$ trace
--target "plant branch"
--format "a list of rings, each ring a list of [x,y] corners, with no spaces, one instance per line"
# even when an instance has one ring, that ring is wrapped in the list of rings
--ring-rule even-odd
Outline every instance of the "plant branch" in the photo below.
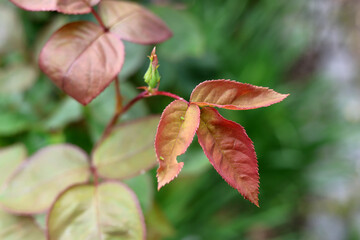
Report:
[[[97,188],[99,181],[99,179],[98,174],[96,168],[93,166],[91,166],[91,170],[90,168],[92,175],[93,173],[93,178],[94,184]]]
[[[177,100],[180,100],[185,102],[187,103],[189,102],[184,99],[174,94],[168,92],[160,91],[159,91],[155,89],[151,92],[150,91],[148,96],[159,96],[157,95],[167,96],[173,98]]]
[[[123,99],[121,93],[119,79],[117,76],[114,81],[115,81],[115,85],[116,99],[116,108],[115,112],[118,113],[120,113],[122,110],[122,101]]]
[[[115,84],[116,84],[117,92],[117,106],[116,111],[114,115],[106,127],[100,142],[108,136],[113,128],[117,122],[120,116],[126,112],[136,103],[140,100],[146,97],[158,96],[162,95],[163,96],[167,96],[173,98],[177,100],[180,100],[185,102],[188,103],[186,100],[174,94],[168,92],[160,91],[153,89],[150,93],[147,89],[139,94],[129,102],[123,107],[118,107],[122,105],[122,99],[118,86],[118,79],[116,79]],[[120,101],[118,97],[118,95],[120,97]]]
[[[147,95],[147,91],[145,91],[141,93],[133,99],[122,108],[120,108],[120,111],[116,111],[116,112],[108,124],[104,131],[102,139],[103,139],[107,136],[108,136],[111,131],[111,130],[118,120],[121,115],[126,112],[137,102],[143,98]]]
[[[97,21],[103,29],[106,33],[108,30],[108,29],[103,22],[101,18],[92,6],[91,11],[91,12],[96,19]]]

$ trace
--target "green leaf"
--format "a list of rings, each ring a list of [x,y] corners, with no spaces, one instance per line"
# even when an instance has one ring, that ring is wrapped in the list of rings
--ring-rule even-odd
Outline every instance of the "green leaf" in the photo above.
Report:
[[[5,148],[1,149],[0,150],[0,188],[6,180],[12,175],[17,167],[26,159],[27,155],[27,151],[24,145],[20,144]]]
[[[71,188],[59,196],[49,213],[48,220],[48,240],[61,240],[84,239],[101,240],[105,239],[118,240],[140,240],[145,239],[145,226],[143,217],[138,202],[134,193],[123,184],[115,182],[105,182],[98,186],[88,185],[79,185]]]
[[[18,216],[12,215],[1,210],[0,211],[0,239],[3,240],[45,240],[45,234],[41,230],[36,224],[33,219],[34,218],[23,216]]]
[[[159,121],[159,116],[150,116],[133,122],[122,124],[112,130],[109,136],[103,140],[99,146],[95,150],[93,154],[93,163],[96,168],[99,175],[105,178],[114,179],[122,179],[131,177],[136,175],[155,166],[156,162],[154,143],[156,128]]]
[[[205,41],[202,30],[195,18],[187,12],[182,10],[178,10],[168,7],[159,7],[151,9],[157,14],[168,24],[169,28],[173,31],[174,35],[171,39],[161,44],[158,49],[158,55],[161,57],[165,57],[170,58],[175,60],[182,59],[188,57],[199,57],[204,53],[205,49]]]
[[[45,127],[48,129],[56,129],[64,127],[68,124],[75,121],[80,120],[82,116],[82,107],[78,102],[71,98],[65,98],[60,104],[58,108],[50,117],[45,123]]]
[[[71,185],[88,181],[90,174],[87,155],[81,150],[74,146],[62,144],[46,147],[35,154],[24,163],[21,166],[9,180],[5,183],[4,187],[0,193],[0,204],[5,208],[11,212],[17,213],[32,214],[46,211],[51,205],[58,194]]]
[[[200,110],[198,106],[193,104],[189,104],[183,101],[175,100],[167,106],[161,117],[161,118],[156,135],[155,144],[156,153],[160,165],[157,171],[158,183],[158,189],[173,180],[179,173],[183,167],[183,163],[177,163],[177,157],[186,151],[193,139],[200,122]]]
[[[0,136],[10,136],[16,134],[17,134],[26,130],[30,127],[32,123],[33,123],[31,118],[30,120],[30,116],[16,112],[0,112]]]

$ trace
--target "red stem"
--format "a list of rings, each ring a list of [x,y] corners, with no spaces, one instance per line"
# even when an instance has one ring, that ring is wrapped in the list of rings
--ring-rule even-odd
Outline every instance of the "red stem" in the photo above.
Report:
[[[185,102],[187,103],[189,102],[184,99],[174,94],[167,92],[154,90],[153,92],[149,93],[149,96],[155,96],[160,95],[167,96],[173,98],[177,100],[180,100]]]
[[[91,173],[93,174],[94,180],[94,184],[97,188],[98,184],[98,179],[99,179],[97,171],[95,167],[93,166],[91,166]]]
[[[121,94],[120,87],[119,79],[116,76],[115,80],[115,84],[116,100],[116,111],[114,112],[118,113],[122,111],[122,99],[123,99]]]
[[[91,11],[91,12],[98,22],[105,32],[109,31],[108,30],[108,29],[103,22],[101,18],[92,6]]]
[[[185,102],[188,103],[186,100],[174,94],[167,92],[162,91],[158,91],[154,89],[150,92],[148,92],[148,90],[143,91],[134,98],[129,102],[122,108],[118,108],[113,117],[110,121],[106,127],[102,137],[99,143],[109,135],[113,127],[114,127],[118,120],[120,116],[126,112],[136,103],[140,100],[146,97],[157,96],[159,95],[166,96],[173,98],[177,100],[180,100]]]
[[[102,137],[103,140],[106,136],[108,136],[111,131],[111,130],[118,120],[120,116],[130,109],[135,103],[145,97],[147,93],[147,91],[144,91],[137,96],[128,103],[124,107],[119,110],[121,111],[117,111],[106,127]]]

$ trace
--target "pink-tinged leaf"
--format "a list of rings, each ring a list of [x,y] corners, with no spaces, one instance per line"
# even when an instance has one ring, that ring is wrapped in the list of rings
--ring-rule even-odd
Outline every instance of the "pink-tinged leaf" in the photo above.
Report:
[[[90,13],[91,11],[91,7],[99,3],[101,1],[99,0],[57,0],[57,11],[60,12],[67,14],[81,14]]]
[[[280,94],[266,87],[261,87],[229,80],[212,80],[210,81],[206,81],[198,85],[193,91],[189,101],[202,107],[205,106],[214,106],[216,107],[234,110],[243,110],[259,108],[268,106],[279,102],[286,98],[289,94]]]
[[[146,232],[144,218],[137,198],[132,190],[122,183],[121,182],[103,182],[97,185],[89,184],[76,185],[68,189],[59,195],[48,214],[47,223],[47,240],[106,240],[146,240]]]
[[[119,1],[113,0],[103,0],[99,5],[99,13],[106,27],[110,29],[110,31],[122,39],[128,41],[141,44],[154,44],[162,42],[166,40],[172,36],[172,33],[163,21],[155,15],[140,5],[132,2]]]
[[[32,217],[26,216],[17,216],[6,212],[0,209],[0,239],[5,240],[45,240],[45,235],[38,225],[37,225]]]
[[[88,104],[108,86],[121,69],[124,59],[124,45],[109,32],[105,32],[102,28],[95,24],[90,22],[75,22],[66,25],[53,35],[44,47],[40,55],[39,61],[40,67],[52,80],[56,85],[68,94],[84,105]]]
[[[201,110],[201,119],[198,131],[197,132],[199,142],[211,163],[219,174],[224,178],[227,183],[237,190],[247,199],[258,206],[259,182],[258,165],[256,155],[253,144],[242,126],[234,122],[224,119],[215,108],[206,107]]]
[[[67,14],[85,14],[91,12],[91,7],[99,3],[100,0],[11,0],[14,4],[23,9],[30,11],[56,11],[61,12]]]
[[[100,0],[9,0],[19,7],[26,10],[31,11],[56,11],[61,12],[67,14],[83,14],[91,12],[91,7],[99,3]]]
[[[173,180],[179,173],[183,167],[183,163],[177,163],[176,157],[184,153],[192,141],[200,121],[200,108],[196,105],[187,103],[179,100],[175,100],[164,110],[156,133],[155,146],[157,157],[160,165],[157,171],[158,183],[158,189]]]
[[[21,164],[26,158],[27,156],[27,151],[24,145],[20,144],[17,144],[12,146],[0,149],[0,190],[2,186]]]
[[[154,147],[154,140],[156,132],[156,128],[159,122],[159,116],[156,115],[125,123],[113,128],[108,136],[97,146],[93,152],[92,159],[93,165],[96,169],[100,177],[111,179],[118,179],[120,180],[133,177],[155,166],[157,162]]]
[[[47,146],[36,153],[22,164],[16,170],[4,184],[0,192],[0,205],[9,212],[21,214],[35,214],[45,212],[51,205],[60,192],[72,185],[87,182],[90,176],[90,169],[88,157],[82,150],[72,145],[62,144]]]

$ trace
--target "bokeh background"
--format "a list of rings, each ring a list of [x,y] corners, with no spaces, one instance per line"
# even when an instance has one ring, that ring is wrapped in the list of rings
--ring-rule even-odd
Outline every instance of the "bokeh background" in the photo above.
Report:
[[[138,195],[147,221],[148,239],[189,240],[282,239],[331,240],[360,239],[360,29],[360,0],[303,0],[299,1],[279,0],[186,0],[180,1],[162,0],[140,1],[165,21],[175,34],[172,39],[158,46],[161,78],[160,89],[188,98],[193,88],[202,81],[212,79],[229,79],[272,88],[281,93],[291,93],[285,101],[267,108],[244,111],[220,111],[224,116],[243,125],[254,143],[258,158],[260,175],[260,208],[254,206],[223,181],[209,163],[195,139],[189,150],[180,159],[186,163],[179,177],[160,191],[156,191],[155,170],[126,181]],[[95,21],[90,15],[70,16],[45,12],[27,12],[17,8],[6,0],[0,0],[0,148],[22,142],[31,154],[45,146],[61,142],[73,143],[90,152],[114,112],[114,90],[112,85],[87,107],[83,107],[60,91],[38,70],[37,59],[41,47],[56,29],[68,22],[83,19]],[[126,43],[126,63],[121,73],[122,91],[127,101],[137,94],[136,87],[144,85],[142,77],[148,65],[147,59],[152,47]],[[160,113],[172,99],[157,96],[139,103],[120,120],[126,121],[154,113]]]

